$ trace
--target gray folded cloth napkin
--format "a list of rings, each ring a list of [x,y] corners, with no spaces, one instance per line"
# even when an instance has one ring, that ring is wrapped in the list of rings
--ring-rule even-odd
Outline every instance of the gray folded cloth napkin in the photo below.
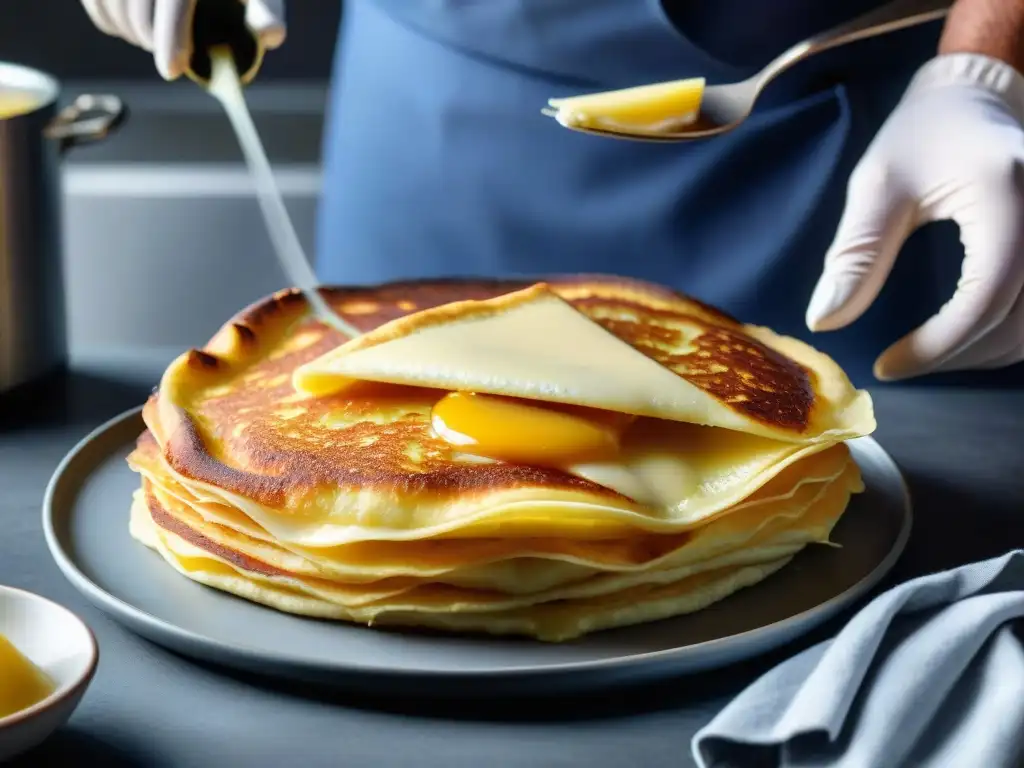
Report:
[[[772,669],[738,696],[692,739],[693,754],[700,768],[749,768],[765,766],[880,768],[898,767],[1005,768],[1024,766],[1024,608],[1024,550],[1015,550],[1001,557],[914,579],[881,594],[855,615],[835,638],[813,647]]]

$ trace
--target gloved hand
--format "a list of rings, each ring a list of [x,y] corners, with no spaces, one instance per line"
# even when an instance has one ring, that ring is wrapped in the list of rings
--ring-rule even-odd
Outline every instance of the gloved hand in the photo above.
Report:
[[[157,70],[167,80],[174,80],[186,71],[191,53],[191,22],[196,0],[80,0],[95,26],[108,35],[119,37],[130,43],[153,53]],[[246,0],[246,25],[268,50],[279,47],[284,41],[286,32],[284,13],[284,0]]]
[[[826,255],[824,270],[807,309],[807,325],[813,331],[835,330],[853,322],[872,304],[886,280],[903,243],[915,228],[926,222],[951,219],[958,223],[965,252],[961,277],[953,297],[929,320],[885,351],[874,364],[879,379],[899,379],[931,372],[1002,367],[1024,359],[1024,77],[1006,63],[977,54],[941,55],[923,66],[859,163],[849,181],[846,205],[834,243]]]

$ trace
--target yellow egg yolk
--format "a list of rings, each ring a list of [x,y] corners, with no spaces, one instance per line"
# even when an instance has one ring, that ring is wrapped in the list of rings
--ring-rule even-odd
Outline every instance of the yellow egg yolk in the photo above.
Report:
[[[514,463],[547,466],[566,466],[576,463],[611,458],[618,453],[622,434],[635,417],[623,414],[575,406],[527,401],[513,398],[460,392],[451,392],[434,405],[431,425],[441,438],[462,452]]]

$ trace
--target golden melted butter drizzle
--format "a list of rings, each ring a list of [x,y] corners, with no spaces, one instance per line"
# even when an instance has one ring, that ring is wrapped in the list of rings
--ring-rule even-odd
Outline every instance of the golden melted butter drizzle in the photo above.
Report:
[[[582,462],[614,458],[619,452],[621,436],[635,417],[608,411],[549,403],[537,403],[506,397],[459,392],[453,392],[441,398],[432,410],[432,426],[439,436],[461,452],[513,463],[544,466],[563,467]]]
[[[254,183],[258,199],[278,261],[291,282],[302,291],[314,312],[320,320],[352,339],[361,333],[336,313],[319,294],[317,280],[309,264],[273,176],[270,164],[246,104],[240,80],[229,48],[217,46],[210,50],[211,72],[208,90],[222,105],[234,129]]]
[[[41,670],[27,658],[8,640],[0,634],[0,718],[6,717],[36,704],[49,696],[56,689],[53,681]]]

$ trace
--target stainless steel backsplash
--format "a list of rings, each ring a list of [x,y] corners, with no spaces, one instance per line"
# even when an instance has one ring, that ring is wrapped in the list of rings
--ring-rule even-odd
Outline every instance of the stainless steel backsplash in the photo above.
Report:
[[[133,110],[128,125],[107,142],[71,154],[64,172],[65,270],[70,349],[73,359],[107,358],[111,356],[166,359],[179,350],[204,343],[221,324],[248,303],[287,284],[275,261],[250,181],[226,118],[213,100],[190,83],[149,85],[93,84],[88,87],[120,93]],[[320,140],[326,85],[291,83],[285,89],[262,83],[250,87],[250,103],[304,246],[312,250],[319,181]],[[81,89],[77,82],[68,87],[69,93]]]

